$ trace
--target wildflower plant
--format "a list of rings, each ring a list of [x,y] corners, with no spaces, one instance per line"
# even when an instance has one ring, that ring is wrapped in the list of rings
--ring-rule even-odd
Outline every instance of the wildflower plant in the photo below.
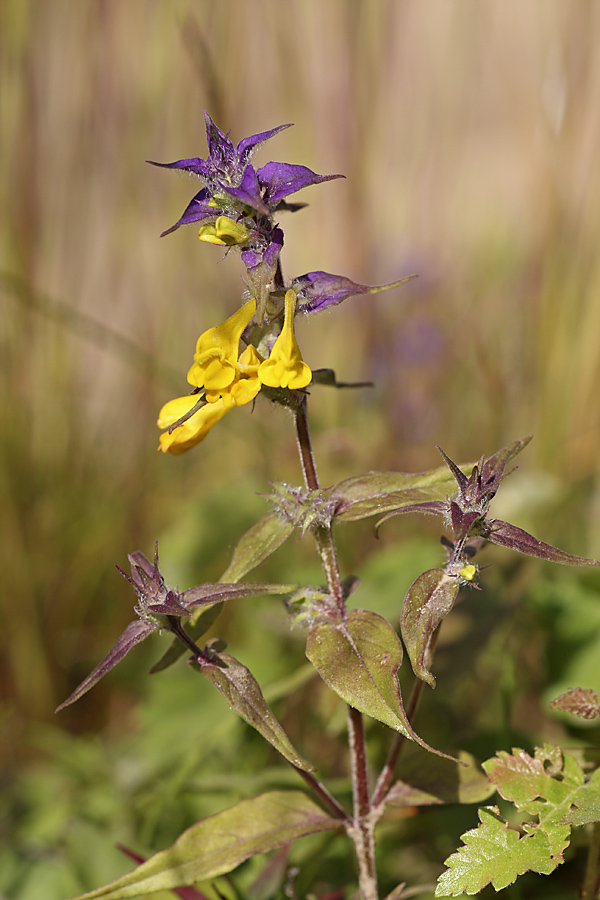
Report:
[[[159,414],[159,450],[178,456],[202,442],[226,413],[264,397],[292,413],[303,480],[302,485],[272,483],[269,510],[238,540],[230,564],[219,581],[180,590],[167,585],[160,571],[157,548],[152,563],[140,552],[130,554],[131,575],[124,574],[137,594],[136,617],[106,657],[58,709],[78,700],[137,644],[156,631],[170,633],[172,642],[152,671],[164,669],[186,654],[194,668],[215,685],[235,712],[262,735],[299,776],[298,787],[253,796],[190,827],[176,842],[113,883],[82,896],[115,900],[171,889],[186,897],[203,897],[193,885],[230,873],[247,858],[288,846],[302,836],[324,832],[345,833],[354,850],[356,869],[349,877],[348,896],[379,899],[376,857],[376,826],[390,808],[445,803],[473,803],[487,800],[496,790],[530,820],[520,831],[508,827],[495,806],[480,810],[480,825],[464,836],[464,846],[449,858],[435,893],[439,896],[475,893],[490,882],[498,891],[527,870],[549,874],[561,862],[573,826],[600,822],[600,772],[585,773],[575,758],[548,744],[530,757],[524,750],[501,751],[481,769],[469,754],[432,746],[412,725],[424,684],[436,687],[432,667],[438,627],[454,606],[462,588],[479,588],[480,571],[475,560],[484,543],[498,544],[526,555],[573,566],[600,566],[600,561],[568,554],[491,515],[490,504],[529,438],[518,440],[474,464],[458,465],[442,450],[443,465],[418,474],[374,471],[321,488],[311,444],[308,414],[309,393],[321,385],[340,386],[330,369],[311,370],[304,360],[293,329],[298,315],[314,315],[351,297],[397,288],[412,276],[381,286],[364,285],[320,270],[285,279],[281,262],[284,239],[279,217],[304,206],[287,199],[303,188],[342,176],[318,174],[303,166],[271,161],[256,170],[252,161],[255,151],[289,125],[262,132],[234,144],[205,113],[208,156],[155,164],[199,176],[203,184],[166,235],[183,225],[196,224],[201,241],[241,253],[246,291],[225,320],[201,333],[186,376],[191,391],[164,404]],[[348,763],[352,784],[352,808],[347,808],[318,776],[318,762],[305,759],[277,720],[252,673],[216,639],[201,643],[226,603],[257,595],[284,596],[291,625],[305,631],[306,655],[323,681],[347,706]],[[442,518],[446,564],[420,574],[406,593],[398,629],[375,611],[347,603],[358,582],[340,573],[333,533],[335,524],[376,517],[379,530],[395,515],[430,514]],[[269,584],[246,581],[247,575],[295,533],[312,535],[324,571],[322,585]],[[388,757],[373,784],[363,717],[383,722],[390,734]],[[590,718],[599,713],[597,697],[583,688],[557,699],[559,707]],[[398,677],[405,646],[415,677],[411,698],[404,704]],[[419,748],[418,764],[398,777],[398,758],[409,741]],[[584,882],[588,897],[597,889],[595,862]],[[420,890],[400,884],[388,895],[396,900]],[[594,859],[600,837],[597,827],[589,856]]]

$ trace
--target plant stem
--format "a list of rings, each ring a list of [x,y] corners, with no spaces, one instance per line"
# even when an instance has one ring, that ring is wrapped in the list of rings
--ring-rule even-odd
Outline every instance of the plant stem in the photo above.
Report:
[[[359,883],[362,900],[377,900],[378,896],[377,878],[375,862],[374,818],[371,813],[365,740],[362,713],[349,706],[348,723],[354,810],[354,819],[352,825],[347,827],[347,831],[354,843],[359,867]]]
[[[208,662],[209,658],[205,652],[199,648],[197,644],[193,640],[187,633],[176,616],[168,616],[171,631],[193,654],[197,658],[199,662],[203,661]]]
[[[585,875],[585,879],[582,891],[582,895],[583,900],[595,900],[598,893],[598,879],[597,875],[599,854],[600,854],[600,822],[594,822],[590,846],[588,851],[588,855]]]
[[[341,618],[345,618],[346,613],[345,598],[330,524],[323,524],[315,527],[313,532],[325,573],[330,594],[334,599]],[[310,437],[308,422],[306,397],[303,397],[301,402],[294,412],[298,449],[306,487],[310,491],[315,491],[319,489],[319,482]]]
[[[375,862],[375,849],[374,830],[376,819],[372,812],[369,794],[365,736],[363,726],[362,714],[349,706],[349,747],[351,763],[354,809],[353,820],[349,819],[337,802],[309,773],[299,772],[335,814],[344,819],[346,831],[354,845],[359,869],[359,883],[362,900],[378,900],[378,892]],[[335,601],[341,620],[346,617],[345,598],[332,533],[331,524],[327,522],[314,526],[313,532],[326,577],[329,593]],[[319,491],[319,482],[311,444],[307,413],[307,404],[305,395],[294,411],[298,451],[307,491]]]
[[[319,482],[310,438],[310,434],[308,424],[306,396],[304,396],[301,401],[299,406],[294,409],[297,443],[306,487],[310,491],[319,490]]]
[[[345,823],[351,823],[352,820],[347,812],[338,802],[322,783],[311,773],[294,766],[293,767],[303,779],[304,779],[314,792],[329,809],[335,817],[340,819]]]

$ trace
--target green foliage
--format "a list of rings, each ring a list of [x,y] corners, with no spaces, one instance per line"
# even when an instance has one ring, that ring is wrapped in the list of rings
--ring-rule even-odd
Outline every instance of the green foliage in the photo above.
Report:
[[[446,860],[447,869],[439,879],[435,896],[454,896],[477,893],[490,882],[498,891],[506,887],[527,871],[549,874],[563,861],[563,852],[570,843],[571,824],[583,825],[600,820],[600,770],[596,770],[587,782],[581,767],[573,757],[554,746],[546,744],[543,749],[538,749],[533,757],[518,749],[511,754],[502,751],[483,765],[488,777],[503,798],[513,803],[519,812],[529,817],[537,817],[537,821],[524,821],[520,831],[509,827],[507,822],[501,818],[497,806],[479,810],[480,825],[462,836],[464,847]]]
[[[354,521],[417,503],[444,499],[455,487],[454,478],[445,465],[429,471],[415,474],[399,472],[372,472],[350,478],[335,486],[331,492],[330,497],[336,508],[336,518],[342,521]],[[465,464],[462,468],[469,473],[473,464]]]
[[[425,660],[432,636],[442,620],[451,610],[457,597],[460,585],[458,578],[447,575],[443,569],[438,568],[429,570],[421,574],[410,587],[403,604],[401,620],[401,632],[415,675],[428,683],[431,687],[435,687],[435,678],[428,669]]]
[[[158,638],[97,689],[61,721],[63,741],[38,725],[105,652],[127,621],[131,600],[111,568],[135,547],[150,548],[159,534],[174,578],[186,584],[219,576],[227,564],[231,543],[262,511],[255,495],[270,477],[298,479],[284,417],[269,416],[261,405],[202,447],[202,461],[182,459],[169,468],[156,456],[152,427],[168,384],[181,385],[182,346],[207,311],[226,309],[238,292],[239,273],[202,261],[193,228],[178,243],[156,242],[165,208],[180,203],[181,179],[159,184],[139,167],[144,157],[193,145],[200,131],[188,104],[199,91],[233,133],[284,108],[314,151],[334,146],[318,137],[335,104],[344,139],[336,147],[336,166],[355,175],[351,206],[341,181],[327,200],[311,196],[318,227],[298,229],[293,252],[311,259],[327,232],[331,251],[359,273],[370,261],[395,258],[409,217],[410,252],[422,257],[422,274],[406,303],[349,305],[335,330],[309,325],[311,365],[332,354],[341,376],[377,381],[377,412],[372,392],[311,390],[314,420],[335,428],[315,435],[325,485],[373,465],[412,469],[431,465],[434,439],[466,460],[535,425],[534,457],[512,500],[528,528],[545,527],[575,553],[597,553],[598,333],[597,196],[586,153],[594,127],[593,13],[587,7],[523,12],[519,30],[501,5],[490,17],[453,9],[443,29],[431,29],[426,11],[415,8],[407,19],[392,1],[348,13],[346,0],[333,0],[317,24],[311,4],[257,11],[204,0],[146,9],[142,4],[73,5],[67,23],[43,0],[8,0],[0,14],[3,144],[11,176],[3,187],[2,274],[0,501],[3,552],[2,765],[5,776],[0,859],[0,892],[18,900],[58,900],[114,877],[125,864],[111,847],[115,838],[139,843],[146,854],[169,844],[183,827],[257,791],[296,784],[271,763],[275,755],[194,672],[164,672],[142,693],[142,677]],[[486,549],[486,594],[470,594],[443,623],[435,669],[439,688],[420,709],[418,730],[476,749],[539,743],[549,727],[544,703],[575,684],[598,686],[598,579],[505,561],[509,554]],[[200,613],[189,635],[198,641],[216,623],[261,682],[289,735],[310,758],[321,749],[329,785],[347,802],[350,791],[339,740],[340,708],[301,667],[301,639],[287,634],[280,603],[258,599],[231,614],[219,604]],[[378,860],[386,890],[406,878],[408,894],[433,881],[455,830],[465,828],[462,810],[439,808],[393,822]],[[383,540],[371,559],[372,534],[359,528],[344,538],[344,560],[366,580],[356,602],[396,621],[408,583],[440,561],[427,559],[406,577],[415,529],[399,549]],[[308,838],[295,896],[322,895],[347,882],[352,861],[332,834],[329,852]],[[259,539],[240,565],[263,563],[270,579],[317,582],[309,534],[290,557],[267,559]],[[407,797],[457,799],[463,768],[453,767],[436,783],[406,773]],[[550,726],[567,740],[598,742],[597,722],[569,722],[563,711]],[[490,67],[492,78],[476,79],[482,49],[503,49],[511,65]],[[387,732],[373,719],[367,726],[372,762],[385,759]],[[596,816],[596,800],[590,794],[570,816]],[[378,505],[358,489],[356,519]],[[248,65],[248,47],[263,47],[265,64]],[[424,494],[399,487],[395,507]],[[353,73],[338,107],[339,73]],[[285,863],[266,894],[281,892]],[[532,499],[528,484],[555,480]],[[428,211],[434,196],[436,215],[411,216],[407,208]],[[182,656],[171,648],[153,672]],[[400,670],[405,697],[412,676]],[[534,73],[531,58],[551,61]],[[588,693],[578,709],[594,710]],[[449,73],[440,95],[438,73]],[[393,528],[407,538],[408,522]],[[320,383],[345,384],[327,374]]]
[[[308,634],[306,654],[325,682],[337,695],[354,708],[380,721],[434,753],[441,753],[432,748],[416,734],[409,722],[404,709],[397,674],[402,662],[402,646],[396,633],[385,619],[369,610],[353,609],[342,622],[316,624]]]
[[[314,771],[315,767],[304,759],[293,746],[265,700],[259,685],[249,669],[229,654],[210,652],[210,661],[195,665],[209,681],[211,681],[228,702],[231,709],[255,729],[287,760],[300,769],[307,771]]]
[[[304,793],[290,791],[268,793],[242,802],[191,827],[168,849],[157,854],[134,870],[111,884],[83,895],[87,899],[121,900],[147,893],[189,885],[229,872],[250,856],[281,847],[302,836],[339,827],[339,822],[324,814]]]

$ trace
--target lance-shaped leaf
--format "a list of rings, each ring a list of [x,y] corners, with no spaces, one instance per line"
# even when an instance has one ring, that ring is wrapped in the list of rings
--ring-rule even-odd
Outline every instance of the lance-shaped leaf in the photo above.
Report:
[[[411,511],[410,506],[418,504],[428,504],[423,508],[415,508],[415,511],[444,515],[446,508],[445,502],[448,493],[454,490],[454,478],[445,465],[435,469],[420,473],[382,472],[372,472],[349,478],[341,482],[332,489],[330,496],[336,503],[336,519],[351,521],[382,513],[407,507],[407,511]],[[463,468],[467,471],[472,470],[473,464],[466,464]]]
[[[270,210],[263,200],[261,194],[261,187],[258,181],[257,174],[253,166],[249,164],[245,168],[240,182],[238,186],[222,184],[223,190],[240,202],[256,210],[265,215],[269,215]]]
[[[328,686],[350,706],[380,721],[414,741],[427,750],[442,756],[446,755],[432,748],[415,733],[404,711],[398,678],[398,671],[402,662],[402,645],[396,633],[387,621],[375,613],[367,610],[352,609],[344,621],[318,623],[308,634],[306,654]]]
[[[314,771],[315,767],[301,757],[291,743],[285,732],[265,700],[259,685],[249,669],[228,653],[217,653],[211,652],[208,659],[199,658],[194,664],[215,686],[228,702],[232,710],[260,733],[281,755],[295,766],[305,771]]]
[[[274,791],[241,802],[226,810],[197,823],[183,833],[171,847],[158,853],[131,872],[108,885],[82,895],[74,900],[122,900],[162,890],[173,890],[228,873],[249,857],[282,847],[303,836],[338,828],[340,823],[326,814],[301,791]]]
[[[88,691],[109,671],[126,656],[130,649],[142,641],[155,631],[156,627],[152,622],[141,620],[135,620],[128,625],[108,654],[78,686],[66,700],[57,707],[55,711],[58,712],[76,701]]]
[[[239,540],[234,550],[230,564],[221,577],[221,581],[237,582],[266,559],[287,540],[294,530],[293,524],[273,510],[259,519]]]
[[[435,678],[428,669],[426,663],[426,656],[432,636],[440,623],[453,607],[459,590],[460,583],[458,578],[449,576],[440,567],[423,572],[409,588],[404,601],[401,617],[401,634],[414,671],[415,675],[428,683],[431,687],[435,687]]]
[[[217,217],[222,214],[223,210],[209,203],[211,196],[207,189],[203,188],[192,199],[176,223],[161,233],[161,238],[177,230],[181,226],[195,222],[210,223],[214,223]]]
[[[294,529],[294,525],[276,512],[272,511],[260,518],[239,540],[234,550],[230,564],[221,577],[221,582],[235,583],[266,559],[290,536]],[[216,606],[211,609],[206,607],[193,613],[188,631],[193,640],[198,640],[207,632],[222,610],[222,606]],[[185,646],[176,638],[167,651],[150,671],[154,673],[168,668],[187,652]]]
[[[491,783],[473,756],[465,751],[461,751],[458,755],[460,762],[436,757],[424,757],[419,751],[403,758],[397,770],[398,779],[391,787],[385,799],[385,804],[399,807],[433,805],[452,803],[479,803],[489,798],[496,790],[495,786]]]
[[[491,530],[485,532],[485,537],[489,542],[494,543],[530,556],[565,565],[580,566],[600,566],[599,560],[572,555],[553,546],[537,539],[522,529],[498,519],[488,521]]]
[[[207,897],[194,887],[189,886],[175,889],[173,892],[184,900],[208,900]],[[146,858],[121,845],[117,845],[117,847],[121,852],[140,864],[145,862]]]
[[[600,704],[597,693],[592,689],[576,688],[569,690],[553,700],[550,704],[550,708],[568,712],[586,720],[594,719],[600,715]]]
[[[296,585],[286,585],[251,583],[224,584],[220,583],[198,585],[180,594],[168,589],[158,569],[157,555],[154,566],[139,552],[129,556],[132,566],[132,577],[126,576],[135,587],[140,602],[135,610],[141,618],[129,624],[109,653],[64,702],[57,707],[57,712],[76,701],[88,691],[135,646],[154,632],[165,629],[175,631],[173,622],[180,618],[189,616],[191,611],[199,607],[212,607],[216,604],[227,600],[267,594],[288,594],[296,589]],[[182,653],[189,652],[188,648],[182,643]]]

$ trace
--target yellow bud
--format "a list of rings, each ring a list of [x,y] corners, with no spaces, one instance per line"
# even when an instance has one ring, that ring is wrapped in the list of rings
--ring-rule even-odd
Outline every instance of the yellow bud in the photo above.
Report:
[[[469,582],[473,581],[477,571],[477,567],[472,564],[465,564],[459,573],[460,577]]]
[[[219,216],[214,224],[207,224],[200,227],[199,232],[199,239],[202,241],[219,245],[231,246],[236,244],[243,243],[248,239],[249,233],[242,224],[227,216]]]

